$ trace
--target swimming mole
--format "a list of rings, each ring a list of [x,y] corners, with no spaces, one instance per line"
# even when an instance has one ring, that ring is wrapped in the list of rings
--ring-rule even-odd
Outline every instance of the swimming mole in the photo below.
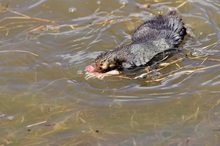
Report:
[[[160,63],[168,58],[172,57],[175,54],[181,50],[178,46],[183,40],[186,34],[186,29],[182,21],[179,17],[175,16],[176,11],[171,11],[166,15],[162,16],[162,15],[157,16],[145,22],[140,26],[135,31],[132,36],[132,42],[131,44],[120,47],[114,49],[100,54],[91,65],[87,66],[85,70],[88,77],[96,77],[101,79],[105,76],[110,75],[115,75],[120,73],[120,71],[131,70],[140,67],[145,67],[154,65]]]

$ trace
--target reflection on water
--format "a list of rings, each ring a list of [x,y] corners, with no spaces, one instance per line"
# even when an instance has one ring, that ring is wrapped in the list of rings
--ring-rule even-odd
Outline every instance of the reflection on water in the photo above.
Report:
[[[120,0],[109,1],[97,0],[58,1],[46,0],[22,0],[12,1],[2,0],[0,4],[0,32],[1,37],[0,44],[0,87],[1,91],[0,100],[0,140],[2,145],[121,145],[161,145],[169,146],[173,145],[186,146],[207,145],[218,146],[220,142],[219,125],[220,120],[219,91],[220,82],[219,57],[219,42],[220,36],[219,32],[220,24],[218,18],[220,11],[220,4],[218,0],[213,1],[203,0],[199,1],[191,0],[168,1]],[[93,79],[85,80],[84,68],[101,52],[129,43],[131,34],[144,21],[160,13],[164,14],[170,10],[177,10],[187,27],[190,35],[185,40],[182,45],[184,54],[188,54],[186,59],[179,63],[168,66],[162,74],[167,76],[157,81],[153,81],[141,79],[135,80],[113,77],[102,80]]]

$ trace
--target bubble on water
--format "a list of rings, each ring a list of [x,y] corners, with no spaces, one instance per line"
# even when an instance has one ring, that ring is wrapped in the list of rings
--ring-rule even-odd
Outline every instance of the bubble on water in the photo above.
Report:
[[[99,6],[101,4],[101,0],[99,0],[96,2]]]
[[[123,5],[127,4],[128,2],[128,0],[119,0],[119,3]]]
[[[77,9],[75,7],[71,7],[68,9],[69,13],[74,13]]]

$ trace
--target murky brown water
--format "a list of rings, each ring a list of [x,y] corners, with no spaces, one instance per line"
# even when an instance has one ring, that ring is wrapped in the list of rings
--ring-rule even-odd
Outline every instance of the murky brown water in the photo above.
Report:
[[[0,91],[0,146],[33,146],[88,145],[111,145],[128,146],[133,145],[142,146],[220,146],[220,69],[219,65],[220,53],[219,48],[220,30],[220,2],[216,0],[190,0],[168,1],[156,0],[152,1],[138,0],[116,0],[110,1],[102,0],[0,0]],[[186,58],[183,62],[167,67],[168,72],[176,70],[180,67],[186,67],[160,81],[130,80],[113,77],[102,80],[93,79],[85,80],[84,67],[90,63],[101,52],[129,42],[130,36],[136,27],[146,20],[160,13],[164,14],[175,8],[191,32],[191,37],[187,37],[183,43],[184,52],[193,54],[201,52],[204,57],[194,58]]]

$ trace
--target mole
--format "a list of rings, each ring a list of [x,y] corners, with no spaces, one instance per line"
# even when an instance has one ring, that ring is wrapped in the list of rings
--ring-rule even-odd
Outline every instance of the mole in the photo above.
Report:
[[[88,77],[95,77],[101,79],[105,76],[114,75],[118,75],[121,71],[130,70],[134,69],[138,67],[145,67],[154,65],[158,64],[171,57],[175,54],[181,51],[179,45],[183,40],[187,33],[182,19],[175,15],[177,11],[171,11],[165,15],[161,15],[151,18],[153,19],[148,20],[138,27],[135,31],[132,36],[132,43],[121,47],[114,48],[115,49],[99,54],[92,64],[87,66],[85,70]]]

